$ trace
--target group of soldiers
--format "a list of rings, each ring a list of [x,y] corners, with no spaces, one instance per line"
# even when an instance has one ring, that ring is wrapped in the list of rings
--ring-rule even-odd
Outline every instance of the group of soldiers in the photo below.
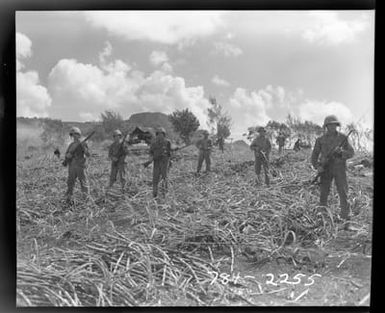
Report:
[[[340,219],[347,221],[350,217],[350,210],[347,198],[348,188],[346,173],[346,160],[354,156],[354,151],[346,136],[336,129],[342,125],[334,115],[325,117],[324,124],[325,132],[321,137],[317,138],[311,156],[311,163],[320,175],[320,206],[327,206],[327,201],[332,181],[334,180],[339,196],[341,212]],[[88,195],[89,191],[86,175],[86,158],[91,156],[86,141],[80,142],[81,133],[78,127],[73,127],[70,132],[73,141],[68,147],[65,156],[68,160],[68,175],[66,197],[70,202],[75,182],[78,177],[83,194]],[[160,190],[163,197],[167,191],[167,178],[172,150],[170,140],[166,138],[166,132],[164,128],[156,129],[156,135],[150,146],[149,152],[150,156],[148,163],[153,163],[153,197],[158,198],[158,187],[161,182]],[[109,148],[108,156],[111,161],[110,179],[108,189],[112,187],[119,177],[123,193],[126,182],[126,163],[125,159],[129,151],[127,146],[120,130],[115,130],[113,134],[113,142]],[[265,185],[270,185],[269,170],[269,158],[272,147],[264,127],[259,127],[258,136],[251,142],[250,149],[254,151],[256,180],[259,185],[262,181],[261,172],[263,168]],[[212,142],[207,131],[203,131],[203,137],[196,142],[196,146],[199,150],[197,169],[196,174],[200,173],[204,160],[206,164],[206,172],[210,172],[211,160]],[[279,148],[279,153],[282,153],[286,137],[282,134],[278,134],[277,141]],[[324,161],[327,156],[330,160],[326,165]]]

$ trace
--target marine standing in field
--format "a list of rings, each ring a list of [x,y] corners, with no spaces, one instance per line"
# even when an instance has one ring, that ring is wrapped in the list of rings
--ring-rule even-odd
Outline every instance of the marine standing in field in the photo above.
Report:
[[[323,126],[326,128],[326,133],[322,136],[316,139],[315,145],[312,153],[311,160],[312,166],[321,173],[320,178],[320,206],[327,206],[327,201],[332,181],[335,180],[335,184],[339,195],[340,205],[340,217],[344,220],[350,220],[350,207],[347,199],[348,191],[348,187],[346,171],[346,160],[354,156],[354,150],[347,139],[345,135],[337,131],[337,126],[342,126],[335,115],[330,115],[325,118]],[[322,168],[322,160],[326,158],[326,156],[334,150],[336,150],[326,167]],[[343,146],[336,149],[336,148],[344,142]]]
[[[80,183],[81,189],[84,195],[87,196],[89,195],[89,190],[86,172],[86,158],[90,156],[88,146],[86,142],[82,143],[80,142],[81,132],[79,128],[73,127],[70,132],[70,137],[72,137],[73,141],[68,147],[65,156],[68,167],[68,171],[67,188],[66,195],[67,201],[71,202],[74,187],[77,177]]]
[[[121,187],[123,194],[126,182],[126,164],[125,159],[128,153],[128,148],[124,141],[125,138],[122,139],[122,134],[120,130],[115,130],[113,134],[113,139],[114,141],[109,148],[108,156],[111,160],[111,171],[110,175],[109,188],[111,188],[116,181],[118,175],[121,185]]]
[[[286,139],[286,136],[281,132],[280,131],[276,139],[276,143],[278,144],[279,150],[279,154],[282,154],[284,147]]]
[[[203,162],[205,160],[206,172],[210,172],[211,161],[210,156],[212,148],[212,143],[211,139],[208,138],[209,134],[207,130],[206,129],[203,133],[204,138],[198,140],[196,144],[196,146],[199,150],[197,173],[198,174],[200,173]]]
[[[264,128],[260,127],[258,130],[259,135],[253,140],[249,148],[254,151],[255,159],[255,170],[257,177],[257,183],[261,183],[261,167],[263,167],[265,179],[265,184],[268,185],[270,184],[269,171],[269,157],[271,150],[271,144],[269,139],[265,136],[266,132]]]
[[[296,153],[297,152],[300,150],[301,140],[298,138],[294,145],[293,149]]]
[[[166,132],[164,128],[160,128],[156,130],[156,136],[152,143],[151,143],[149,152],[151,157],[151,161],[153,161],[153,196],[155,199],[158,195],[158,185],[161,180],[161,193],[165,196],[166,191],[167,193],[168,184],[167,180],[168,168],[171,155],[171,143],[166,137]]]

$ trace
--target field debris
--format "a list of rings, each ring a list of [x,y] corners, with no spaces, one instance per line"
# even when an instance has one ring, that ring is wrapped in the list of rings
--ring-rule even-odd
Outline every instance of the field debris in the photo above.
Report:
[[[215,165],[212,173],[199,177],[187,174],[193,172],[196,165],[196,159],[179,157],[170,171],[170,191],[165,200],[157,202],[151,198],[150,171],[137,166],[143,156],[133,154],[128,161],[128,181],[126,193],[122,194],[114,190],[106,194],[108,162],[101,151],[91,158],[88,172],[91,190],[90,199],[84,199],[75,191],[74,205],[68,206],[63,201],[66,173],[59,160],[39,158],[19,162],[17,170],[17,227],[18,231],[17,306],[139,306],[174,305],[181,299],[189,305],[214,305],[228,302],[234,298],[234,287],[223,284],[212,275],[228,269],[232,276],[237,260],[244,259],[257,268],[268,262],[284,262],[287,266],[321,268],[328,259],[330,245],[341,235],[335,215],[338,211],[338,198],[335,193],[330,194],[330,208],[318,207],[318,188],[307,184],[313,175],[307,161],[309,152],[289,153],[272,160],[272,167],[276,172],[269,188],[254,186],[254,164],[253,159],[229,162],[214,155]],[[353,175],[350,185],[350,194],[355,212],[352,222],[360,225],[358,239],[364,243],[371,240],[371,226],[372,188],[362,189],[361,184]],[[251,298],[239,294],[238,301],[251,305],[255,303]],[[292,301],[298,302],[306,295],[305,291]]]

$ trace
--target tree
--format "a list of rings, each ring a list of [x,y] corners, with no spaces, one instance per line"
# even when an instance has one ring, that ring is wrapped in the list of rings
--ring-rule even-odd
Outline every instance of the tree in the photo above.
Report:
[[[224,148],[223,144],[225,139],[229,137],[231,133],[231,117],[227,113],[223,111],[223,107],[219,104],[217,102],[215,97],[209,97],[209,101],[211,106],[208,110],[208,125],[211,129],[211,132],[215,134],[216,139],[222,152]]]
[[[172,113],[168,117],[173,126],[174,129],[179,135],[185,143],[186,144],[190,144],[190,138],[191,134],[197,130],[200,125],[199,121],[198,120],[194,114],[187,109],[183,110],[177,110]]]
[[[53,145],[63,145],[65,140],[65,128],[63,123],[61,120],[55,119],[46,118],[42,120],[42,125],[43,131],[40,136],[40,137],[43,142],[47,147]]]
[[[103,113],[101,113],[100,119],[101,119],[104,131],[107,136],[111,136],[113,131],[117,129],[121,129],[123,125],[123,119],[122,117],[119,113],[107,110]]]
[[[294,116],[289,114],[286,120],[286,123],[295,135],[306,140],[308,144],[312,144],[318,136],[322,134],[323,130],[323,128],[317,124],[307,120],[303,121],[300,119]]]

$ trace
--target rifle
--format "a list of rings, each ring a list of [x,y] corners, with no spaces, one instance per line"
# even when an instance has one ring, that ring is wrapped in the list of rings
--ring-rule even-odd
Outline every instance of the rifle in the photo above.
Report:
[[[143,168],[146,168],[155,160],[151,157],[149,160],[141,164],[145,167]],[[191,145],[191,144],[187,145],[184,146],[180,147],[179,147],[172,149],[171,148],[171,152],[175,152],[183,149]]]
[[[128,131],[124,136],[122,141],[119,147],[118,154],[117,153],[117,158],[118,160],[113,163],[118,163],[120,158],[124,155],[124,146],[126,138],[128,134]]]
[[[317,174],[311,182],[311,184],[312,184],[316,183],[318,179],[325,171],[327,167],[331,161],[334,157],[335,152],[340,148],[347,142],[348,138],[353,131],[352,129],[347,135],[342,142],[332,149],[329,152],[321,163],[320,166],[321,169],[319,170]]]
[[[74,155],[82,145],[84,143],[97,131],[94,130],[83,140],[77,144],[72,153],[72,155]],[[63,166],[65,166],[69,165],[72,160],[73,156],[70,158],[66,157],[68,156],[66,154],[64,161],[62,163]]]

